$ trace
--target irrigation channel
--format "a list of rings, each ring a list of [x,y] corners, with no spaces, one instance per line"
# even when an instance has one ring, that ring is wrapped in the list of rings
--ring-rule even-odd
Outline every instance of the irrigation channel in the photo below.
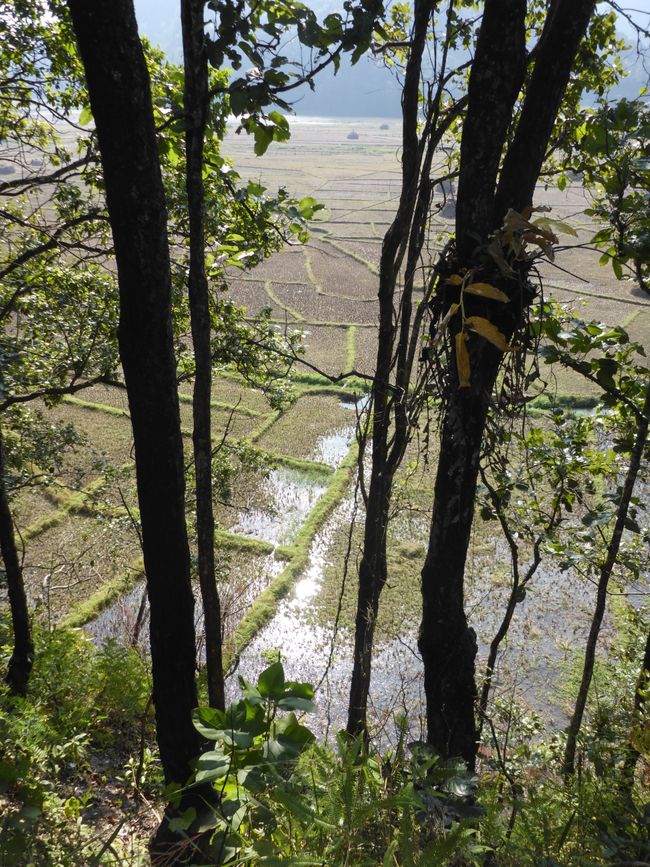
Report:
[[[245,643],[231,664],[226,686],[229,701],[239,697],[238,674],[253,682],[267,662],[269,651],[279,651],[288,678],[317,684],[317,713],[308,723],[324,741],[345,726],[348,687],[351,671],[352,635],[348,624],[325,622],[314,613],[325,583],[337,569],[336,582],[349,581],[348,591],[354,598],[358,553],[353,549],[346,576],[341,565],[341,533],[354,523],[359,531],[364,517],[362,503],[355,499],[352,475],[335,506],[311,537],[305,562],[296,570],[269,623],[248,631]],[[584,645],[595,594],[594,586],[569,570],[563,572],[549,564],[539,569],[517,611],[502,647],[492,693],[506,703],[514,699],[546,718],[561,724],[567,719],[560,686],[570,663]],[[240,512],[229,532],[268,543],[270,552],[262,559],[262,566],[242,590],[237,604],[245,622],[247,608],[288,569],[283,551],[292,547],[328,488],[328,482],[291,468],[277,467],[265,478],[265,506]],[[376,736],[384,745],[396,739],[398,716],[407,715],[411,735],[419,739],[423,730],[423,698],[422,667],[417,648],[417,621],[407,617],[378,632],[371,687],[371,718]],[[466,599],[469,620],[478,637],[477,675],[481,675],[491,640],[500,623],[509,591],[508,551],[502,539],[488,538],[478,554],[471,554]],[[142,581],[85,627],[96,642],[131,636],[140,608],[144,614],[138,640],[147,647],[146,597]],[[352,461],[355,445],[353,423],[318,439],[312,459],[335,469]],[[633,605],[645,597],[649,581],[646,573],[632,589],[629,597]],[[613,639],[610,621],[606,622],[601,640],[604,645]],[[197,613],[197,636],[202,634],[202,616]]]

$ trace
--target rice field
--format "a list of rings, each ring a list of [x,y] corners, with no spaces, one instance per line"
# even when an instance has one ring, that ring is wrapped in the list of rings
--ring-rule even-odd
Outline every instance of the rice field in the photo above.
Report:
[[[318,680],[327,675],[322,702],[335,710],[322,713],[321,725],[341,712],[339,689],[349,667],[349,642],[363,509],[353,490],[355,391],[326,379],[352,370],[371,375],[377,348],[377,275],[382,238],[391,221],[400,188],[400,129],[397,122],[380,131],[381,120],[354,123],[359,139],[348,140],[351,122],[293,123],[291,143],[273,146],[263,159],[256,158],[246,137],[229,134],[224,145],[242,177],[259,180],[272,191],[282,184],[295,196],[311,195],[324,205],[308,245],[285,249],[249,273],[233,274],[230,296],[251,315],[268,306],[277,327],[300,331],[305,353],[295,366],[294,401],[283,410],[271,409],[263,392],[245,386],[232,372],[218,371],[213,388],[213,436],[236,471],[230,491],[220,491],[215,506],[219,527],[219,581],[228,612],[227,641],[231,661],[239,659],[242,672],[251,679],[263,664],[260,652],[273,646],[281,649],[291,678]],[[15,504],[16,522],[24,540],[26,589],[39,617],[89,626],[92,634],[103,635],[109,627],[129,631],[140,573],[132,442],[126,397],[122,390],[96,386],[46,412],[55,421],[75,424],[85,441],[67,457],[62,476],[43,491],[23,492]],[[418,584],[432,494],[434,461],[403,480],[390,542],[390,578],[382,606],[373,696],[378,725],[395,705],[395,696],[414,707],[420,699],[419,672],[415,641],[418,617]],[[650,350],[650,299],[635,293],[631,283],[619,282],[587,246],[561,250],[555,264],[540,267],[547,295],[570,305],[580,316],[623,325]],[[568,635],[560,614],[549,616],[549,597],[555,613],[579,597],[589,604],[584,586],[577,588],[549,573],[544,579],[545,594],[532,598],[512,636],[504,672],[517,668],[525,642],[534,637],[553,665],[559,665]],[[468,577],[468,607],[484,654],[508,577],[496,539],[477,521]],[[562,192],[539,188],[538,203],[552,206],[552,216],[575,224],[579,237],[561,239],[585,245],[590,234],[582,189],[575,183]],[[549,372],[551,387],[561,394],[586,394],[590,387],[572,373]],[[191,388],[183,384],[180,401],[187,465],[191,466]],[[266,469],[241,467],[236,449],[243,444],[263,451],[271,462]],[[442,229],[453,222],[453,193],[433,221]],[[333,644],[338,648],[327,673],[317,666],[316,657]],[[526,681],[533,706],[539,705],[540,686]],[[350,541],[350,557],[342,557]]]

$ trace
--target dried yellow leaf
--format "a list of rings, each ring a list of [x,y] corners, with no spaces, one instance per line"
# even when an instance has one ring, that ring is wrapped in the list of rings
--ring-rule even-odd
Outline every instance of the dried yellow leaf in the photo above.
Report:
[[[458,274],[453,274],[445,281],[447,284],[456,286],[463,284],[463,278]]]
[[[464,331],[460,331],[455,338],[457,372],[458,374],[459,388],[470,387],[470,360],[466,342],[467,338]]]
[[[506,303],[510,300],[506,294],[503,291],[492,285],[487,283],[478,282],[465,286],[464,291],[467,293],[494,300],[500,301]]]
[[[512,351],[512,348],[507,342],[505,337],[497,328],[493,323],[483,317],[473,316],[465,319],[465,325],[479,334],[503,352]]]

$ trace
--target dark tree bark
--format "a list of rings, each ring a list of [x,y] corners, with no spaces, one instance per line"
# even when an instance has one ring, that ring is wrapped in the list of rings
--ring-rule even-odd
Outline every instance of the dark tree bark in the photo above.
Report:
[[[196,485],[196,511],[199,579],[203,604],[208,694],[210,706],[225,710],[224,680],[222,654],[220,601],[216,584],[214,551],[215,543],[212,478],[211,404],[212,360],[210,341],[211,333],[208,286],[205,271],[203,153],[208,97],[208,70],[204,39],[204,0],[182,0],[181,9],[185,76],[184,85],[185,107],[188,125],[186,133],[186,176],[190,237],[189,294],[193,346],[196,369],[193,398],[193,436]]]
[[[184,504],[184,470],[171,317],[171,282],[165,202],[153,119],[149,78],[138,34],[132,0],[69,0],[68,4],[84,67],[103,165],[107,203],[114,239],[120,294],[119,344],[132,420],[145,569],[150,603],[150,635],[157,736],[166,782],[185,783],[191,772],[190,762],[200,751],[199,736],[192,724],[191,713],[196,704],[194,610]]]
[[[561,0],[552,6],[548,14],[552,21],[544,28],[535,57],[535,63],[514,137],[504,159],[496,195],[493,226],[499,227],[508,208],[512,208],[520,212],[531,204],[548,145],[579,45],[585,34],[595,7],[594,0]]]
[[[5,679],[11,691],[17,695],[25,695],[33,662],[34,649],[21,565],[15,541],[13,521],[8,500],[6,485],[6,470],[1,426],[0,429],[0,550],[4,564],[14,636],[14,646]]]
[[[456,215],[456,269],[483,267],[482,277],[502,289],[512,300],[507,304],[471,301],[470,314],[485,316],[509,339],[524,325],[526,310],[535,296],[527,282],[527,263],[512,262],[515,273],[511,279],[499,273],[482,251],[489,234],[499,227],[505,209],[519,205],[522,188],[524,202],[530,201],[557,112],[575,56],[594,6],[593,0],[562,0],[552,8],[554,16],[539,46],[533,78],[546,84],[527,89],[520,116],[528,119],[512,139],[519,161],[526,162],[530,151],[531,166],[523,167],[506,152],[502,174],[503,191],[496,207],[496,176],[505,148],[515,102],[524,77],[524,20],[526,3],[520,0],[487,0],[469,82],[469,103],[463,131]],[[458,388],[452,340],[450,384],[446,396],[429,547],[422,574],[423,613],[419,642],[425,670],[428,740],[443,757],[460,756],[473,768],[476,752],[476,730],[474,717],[476,640],[464,614],[463,584],[466,558],[472,525],[479,462],[490,401],[503,355],[477,334],[469,339],[471,383],[469,388]],[[557,30],[566,24],[566,15],[579,20],[563,41]],[[561,45],[565,55],[559,64],[553,53]],[[547,107],[547,93],[551,95],[551,106]],[[532,123],[538,115],[544,122]],[[515,175],[522,180],[510,182]]]
[[[393,480],[408,443],[409,421],[407,415],[408,391],[416,342],[412,325],[412,300],[415,270],[424,241],[424,230],[431,200],[432,188],[429,175],[435,148],[458,109],[443,119],[439,114],[441,87],[434,99],[423,135],[418,137],[418,119],[421,64],[431,14],[435,4],[432,0],[419,0],[415,3],[413,28],[402,96],[403,133],[402,172],[402,189],[396,215],[383,241],[379,277],[379,336],[371,405],[373,414],[370,481],[367,490],[362,559],[360,563],[353,664],[349,702],[347,731],[354,736],[366,733],[368,696],[371,676],[372,649],[380,596],[387,578],[386,544]],[[405,257],[406,264],[398,320],[395,314],[396,283]]]
[[[468,627],[464,609],[463,578],[473,516],[480,454],[492,386],[501,360],[499,350],[486,346],[481,354],[470,352],[472,371],[472,386],[451,393],[444,418],[429,545],[422,573],[423,612],[418,644],[423,661],[427,717],[427,739],[442,757],[461,756],[473,768],[476,749],[474,663],[477,647],[474,631]]]
[[[457,377],[452,373],[443,425],[428,551],[422,573],[423,613],[418,645],[423,658],[428,740],[443,757],[460,756],[473,767],[476,751],[474,662],[477,648],[474,631],[468,627],[464,609],[463,579],[472,523],[481,448],[492,389],[501,360],[501,352],[478,337],[470,342],[471,387],[459,389]],[[498,166],[525,68],[525,0],[487,0],[468,87],[469,100],[461,144],[461,164],[457,196],[456,225],[457,259],[464,266],[473,264],[473,249],[485,242],[492,226],[493,201]]]
[[[494,191],[506,136],[512,122],[513,108],[523,82],[526,67],[525,40],[526,0],[486,0],[468,85],[469,102],[461,139],[461,169],[458,183],[456,211],[456,241],[458,260],[465,265],[473,264],[472,254],[477,245],[484,244],[493,228]]]
[[[608,587],[612,572],[617,561],[630,503],[640,468],[647,442],[650,417],[650,382],[647,386],[643,410],[637,420],[637,427],[634,444],[619,504],[612,536],[608,545],[605,559],[600,568],[597,588],[596,603],[587,641],[581,681],[574,709],[567,731],[567,740],[563,761],[563,770],[565,777],[574,774],[577,739],[581,727],[594,669],[596,649],[606,607]]]

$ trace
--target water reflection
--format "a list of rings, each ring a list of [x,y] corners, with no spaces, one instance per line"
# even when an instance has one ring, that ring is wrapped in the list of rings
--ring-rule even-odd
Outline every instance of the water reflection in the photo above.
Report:
[[[255,538],[277,545],[289,543],[294,540],[304,522],[318,500],[327,488],[326,482],[316,481],[297,471],[284,468],[279,468],[271,471],[269,475],[262,483],[262,494],[269,504],[268,508],[253,508],[240,514],[236,523],[230,528],[232,533]]]

